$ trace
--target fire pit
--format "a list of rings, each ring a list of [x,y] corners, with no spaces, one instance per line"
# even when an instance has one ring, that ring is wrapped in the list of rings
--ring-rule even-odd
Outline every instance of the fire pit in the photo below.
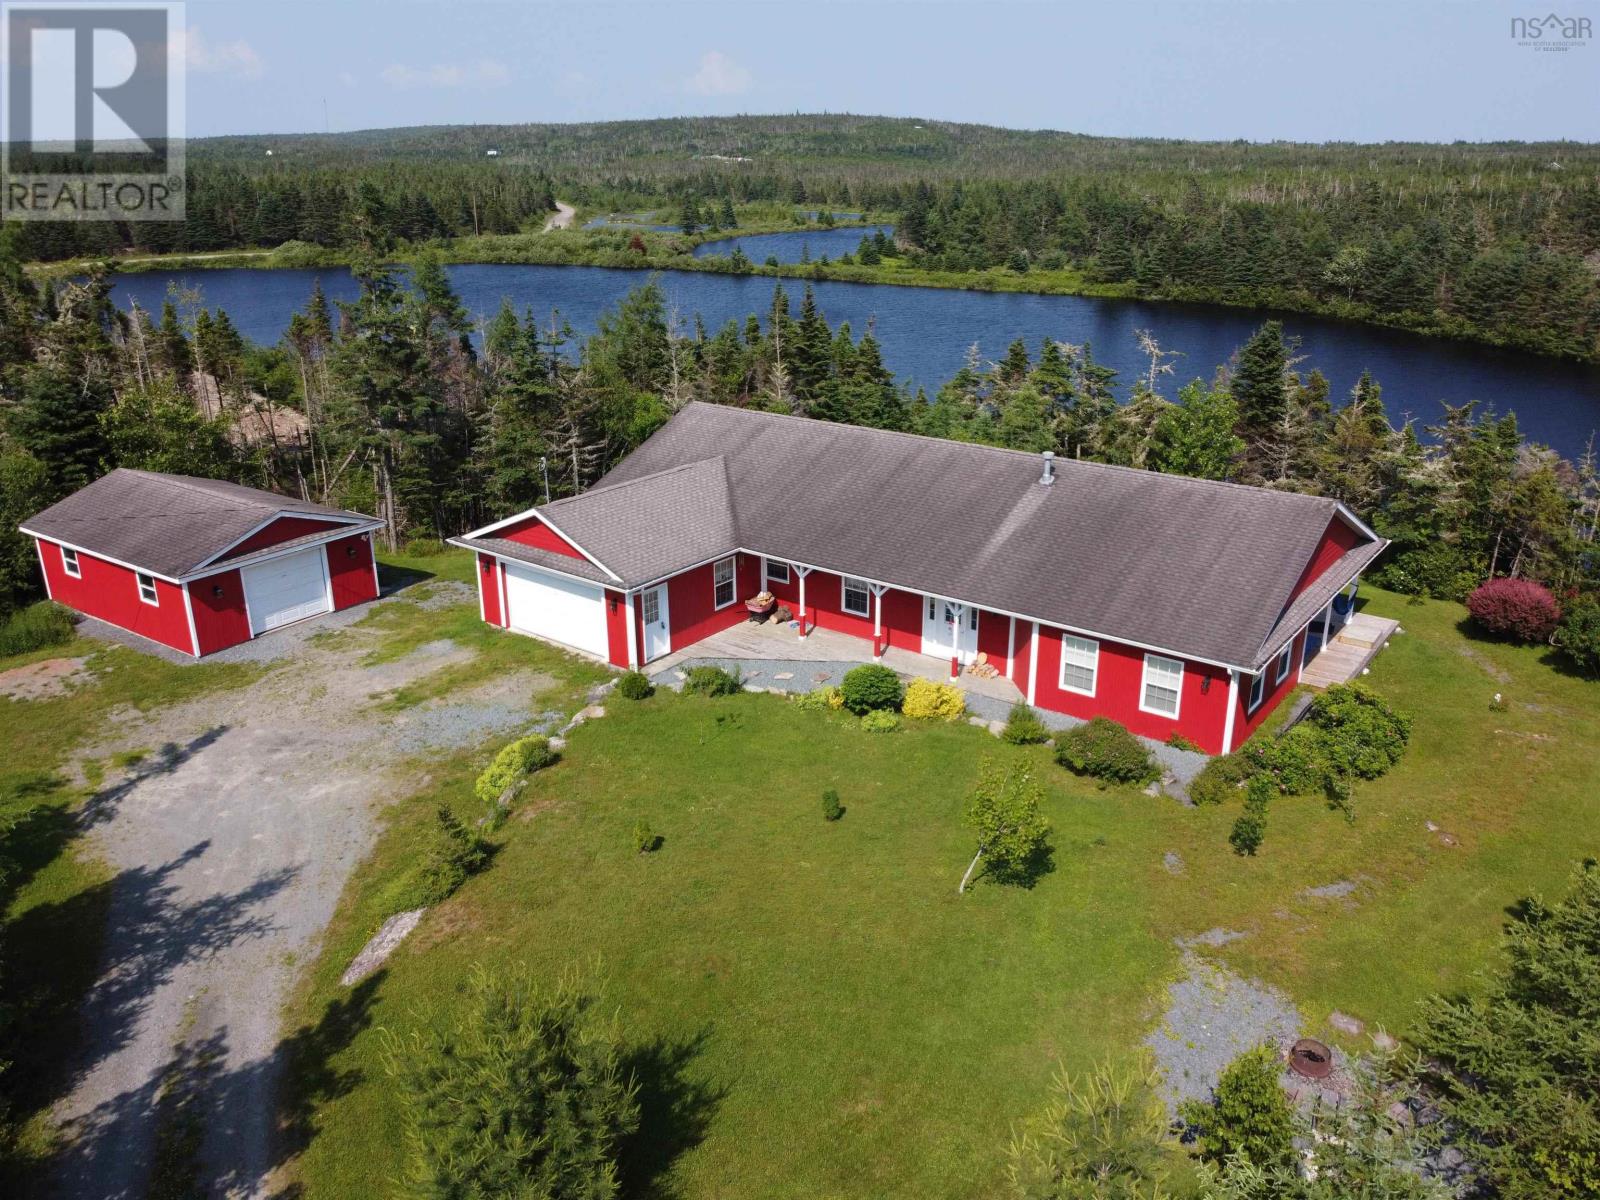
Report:
[[[1308,1038],[1297,1041],[1291,1049],[1289,1057],[1289,1068],[1297,1074],[1310,1079],[1323,1079],[1330,1075],[1334,1068],[1332,1050],[1325,1044],[1317,1040]]]

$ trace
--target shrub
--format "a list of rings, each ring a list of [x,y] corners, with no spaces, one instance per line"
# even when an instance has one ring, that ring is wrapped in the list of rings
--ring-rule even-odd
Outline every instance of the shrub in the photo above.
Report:
[[[632,843],[637,853],[642,854],[650,853],[656,848],[657,838],[651,826],[647,821],[641,819],[635,822],[631,832]]]
[[[891,711],[883,709],[875,709],[863,714],[861,721],[862,728],[868,732],[881,733],[893,732],[899,729],[901,724],[901,719],[899,715]]]
[[[1270,775],[1278,790],[1287,795],[1309,795],[1325,790],[1331,767],[1325,754],[1325,738],[1322,731],[1307,723],[1300,723],[1279,738],[1265,737],[1248,745],[1242,754],[1254,771]]]
[[[488,767],[479,776],[475,784],[475,794],[484,804],[494,804],[502,793],[525,775],[549,765],[556,758],[547,738],[535,735],[520,739],[502,748]]]
[[[1548,589],[1530,580],[1500,577],[1487,580],[1467,596],[1466,605],[1474,621],[1491,634],[1523,642],[1533,643],[1547,641],[1561,619],[1559,605]]]
[[[1382,775],[1401,758],[1409,739],[1410,719],[1392,708],[1384,699],[1361,683],[1332,686],[1314,699],[1307,720],[1324,734],[1324,753],[1333,772],[1338,775],[1373,779]]]
[[[1292,1163],[1295,1124],[1293,1111],[1279,1080],[1283,1068],[1277,1050],[1268,1043],[1240,1055],[1223,1071],[1209,1103],[1190,1100],[1179,1107],[1182,1120],[1198,1128],[1201,1156],[1209,1162],[1221,1164],[1237,1153],[1262,1170]]]
[[[1173,732],[1166,741],[1167,746],[1183,751],[1198,753],[1203,753],[1202,748],[1196,743],[1179,732]]]
[[[1407,594],[1454,600],[1464,600],[1481,578],[1481,572],[1473,569],[1471,564],[1457,548],[1447,543],[1435,541],[1426,547],[1404,551],[1390,558],[1371,574],[1372,581],[1381,587]]]
[[[1600,598],[1589,597],[1571,606],[1565,614],[1553,637],[1554,643],[1579,671],[1592,676],[1600,675]]]
[[[698,694],[715,697],[735,694],[741,691],[743,686],[742,679],[738,674],[716,666],[705,665],[689,668],[682,689],[687,694]]]
[[[905,690],[901,711],[908,717],[919,719],[955,720],[964,715],[966,708],[963,691],[951,684],[920,678],[911,681]]]
[[[822,813],[825,819],[830,822],[839,820],[843,814],[843,808],[836,790],[831,788],[824,791],[822,795]]]
[[[1236,793],[1240,784],[1251,776],[1253,768],[1242,754],[1230,754],[1210,759],[1188,786],[1189,797],[1196,805],[1219,804]]]
[[[1147,783],[1159,777],[1159,770],[1147,749],[1123,725],[1104,717],[1097,717],[1057,736],[1056,761],[1078,773],[1118,783]]]
[[[1059,1070],[1053,1080],[1051,1099],[1042,1112],[1026,1120],[1009,1145],[1007,1172],[1009,1195],[1036,1200],[1065,1200],[1070,1197],[1116,1197],[1134,1200],[1164,1196],[1170,1158],[1167,1143],[1168,1116],[1156,1090],[1159,1080],[1146,1064],[1137,1069],[1116,1067],[1107,1063],[1096,1066],[1090,1074],[1078,1080]]]
[[[74,637],[74,618],[68,610],[46,599],[13,614],[0,629],[0,657],[6,657],[66,643]]]
[[[840,688],[843,706],[854,714],[861,715],[873,710],[898,710],[902,697],[902,686],[898,677],[890,668],[876,664],[867,664],[851,669],[843,678]]]
[[[649,678],[642,671],[630,670],[619,677],[615,689],[619,696],[629,700],[638,701],[646,699],[654,694],[655,689]]]
[[[839,688],[828,686],[794,696],[794,703],[803,710],[812,711],[821,711],[836,710],[842,707],[843,701]]]
[[[1017,763],[1005,770],[985,760],[978,782],[969,797],[966,819],[978,834],[978,849],[957,890],[962,893],[980,860],[985,860],[987,872],[1003,882],[1026,882],[1044,854],[1049,825],[1041,812],[1043,790],[1027,769]]]
[[[620,1191],[617,1152],[639,1125],[637,1086],[626,1069],[615,1025],[595,1018],[595,1002],[568,973],[554,987],[539,984],[524,968],[502,976],[479,965],[467,977],[464,997],[454,994],[423,1027],[403,1037],[384,1030],[381,1045],[384,1068],[395,1083],[404,1124],[402,1187],[410,1195],[616,1196]]]
[[[430,907],[445,900],[488,861],[488,847],[476,833],[466,828],[448,808],[441,806],[436,813],[436,822],[427,845],[417,862],[413,876],[403,895],[400,910]]]
[[[1268,802],[1274,790],[1272,780],[1266,775],[1256,775],[1247,785],[1244,811],[1236,820],[1229,834],[1229,841],[1236,853],[1246,856],[1253,856],[1264,840]]]
[[[1001,736],[1004,740],[1012,745],[1041,744],[1049,739],[1049,731],[1035,711],[1024,702],[1012,706]]]

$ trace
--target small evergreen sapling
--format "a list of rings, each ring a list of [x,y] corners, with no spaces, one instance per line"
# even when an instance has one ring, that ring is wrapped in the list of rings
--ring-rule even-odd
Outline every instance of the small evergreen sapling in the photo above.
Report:
[[[1284,1066],[1275,1047],[1265,1043],[1239,1056],[1224,1070],[1216,1086],[1210,1103],[1189,1100],[1180,1107],[1180,1119],[1198,1128],[1201,1154],[1206,1161],[1220,1164],[1239,1154],[1261,1169],[1289,1165],[1294,1153],[1295,1121],[1293,1111],[1279,1080]]]
[[[658,840],[650,824],[642,818],[635,822],[632,831],[632,843],[637,853],[641,855],[653,852],[657,845]]]
[[[822,813],[826,821],[831,822],[837,821],[842,817],[844,810],[836,789],[829,788],[822,793]]]
[[[1229,841],[1237,854],[1253,856],[1264,840],[1266,828],[1266,817],[1269,800],[1275,789],[1270,777],[1258,774],[1247,783],[1244,811],[1236,820],[1229,836]]]

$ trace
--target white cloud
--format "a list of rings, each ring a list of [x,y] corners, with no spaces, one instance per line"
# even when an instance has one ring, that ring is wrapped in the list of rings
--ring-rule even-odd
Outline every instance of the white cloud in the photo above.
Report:
[[[342,86],[348,89],[352,89],[358,86],[358,81],[355,75],[348,71],[340,71],[337,77]]]
[[[422,68],[396,63],[386,67],[378,74],[384,82],[397,89],[406,89],[420,87],[445,88],[502,86],[510,82],[510,72],[504,63],[490,59],[482,59],[470,64],[436,64]]]
[[[169,45],[169,54],[173,62],[182,64],[189,71],[212,74],[227,74],[237,78],[252,79],[260,78],[264,73],[264,66],[258,52],[243,38],[228,42],[214,43],[207,41],[199,26],[191,25],[181,34],[175,34]]]
[[[706,96],[731,95],[742,93],[748,90],[753,79],[749,70],[719,51],[709,51],[701,57],[697,71],[686,80],[685,87],[690,93]]]

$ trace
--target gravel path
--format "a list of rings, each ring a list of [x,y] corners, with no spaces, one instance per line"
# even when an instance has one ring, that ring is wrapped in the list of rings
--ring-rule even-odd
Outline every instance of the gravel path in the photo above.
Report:
[[[378,635],[361,629],[327,641],[311,636],[338,623],[337,615],[272,636],[272,652],[292,651],[292,658],[251,687],[154,712],[121,714],[83,757],[102,758],[122,748],[160,747],[134,774],[99,793],[86,810],[96,848],[116,873],[112,888],[106,958],[84,1010],[88,1045],[57,1114],[73,1141],[59,1172],[60,1191],[75,1200],[131,1200],[145,1195],[160,1114],[159,1093],[173,1061],[190,1063],[204,1135],[201,1173],[204,1195],[248,1197],[266,1194],[278,1147],[273,1136],[275,1091],[282,1067],[280,1016],[300,964],[313,952],[353,867],[371,849],[382,805],[418,782],[393,770],[398,758],[415,750],[461,748],[516,731],[543,717],[528,701],[547,680],[527,672],[500,676],[477,689],[399,712],[386,711],[373,698],[472,655],[448,640],[426,644],[400,660],[365,667],[360,660]]]

